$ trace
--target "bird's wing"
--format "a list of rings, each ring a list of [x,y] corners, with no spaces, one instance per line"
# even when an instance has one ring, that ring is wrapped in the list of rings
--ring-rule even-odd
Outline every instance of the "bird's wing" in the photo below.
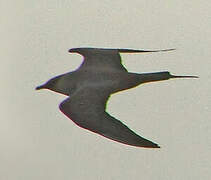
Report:
[[[68,98],[61,103],[59,107],[62,112],[79,126],[86,129],[101,135],[112,140],[129,145],[141,147],[152,148],[158,148],[160,147],[156,144],[138,135],[121,122],[110,115],[105,111],[106,106],[106,102],[109,98],[109,94],[107,90],[96,90],[92,88],[84,88],[76,92],[72,97]]]
[[[81,54],[84,58],[84,60],[80,68],[83,69],[91,69],[91,70],[95,69],[95,71],[99,69],[102,71],[104,69],[108,70],[123,71],[127,71],[125,67],[122,64],[120,53],[144,53],[153,52],[170,51],[175,49],[156,50],[145,50],[125,49],[115,49],[97,48],[73,48],[68,51],[71,53],[76,53]]]
[[[90,48],[74,48],[69,50],[70,53],[77,53],[83,56],[84,58],[84,60],[81,66],[80,65],[80,69],[86,70],[86,71],[90,69],[91,70],[97,71],[98,70],[102,71],[104,70],[109,71],[107,70],[123,71],[127,72],[126,68],[122,65],[122,63],[120,55],[118,51],[114,49],[108,49]]]

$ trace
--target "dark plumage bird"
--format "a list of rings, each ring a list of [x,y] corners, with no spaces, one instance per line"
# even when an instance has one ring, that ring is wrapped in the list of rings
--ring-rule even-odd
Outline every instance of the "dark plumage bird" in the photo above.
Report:
[[[158,145],[138,135],[121,122],[106,112],[106,103],[110,95],[116,92],[132,88],[144,83],[166,80],[174,78],[198,78],[195,76],[175,76],[166,71],[162,72],[146,73],[141,74],[128,72],[121,62],[120,53],[143,53],[148,52],[169,51],[174,49],[152,51],[125,49],[113,49],[91,48],[74,48],[69,50],[70,53],[78,53],[84,57],[84,61],[77,70],[57,76],[51,79],[44,84],[36,88],[37,90],[42,89],[48,89],[68,96],[68,98],[59,105],[60,110],[77,125],[93,132],[115,141],[129,145],[148,148],[159,148]]]

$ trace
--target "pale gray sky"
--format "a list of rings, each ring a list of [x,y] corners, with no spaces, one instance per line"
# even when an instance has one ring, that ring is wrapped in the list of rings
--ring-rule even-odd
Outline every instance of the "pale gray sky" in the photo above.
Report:
[[[25,0],[13,1],[9,0],[0,3],[1,23],[0,31],[1,35],[1,64],[0,75],[2,86],[0,94],[1,98],[0,153],[0,179],[7,180],[55,180],[59,179],[66,180],[72,179],[83,180],[141,179],[150,180],[187,180],[210,179],[211,173],[211,112],[210,108],[211,76],[210,68],[211,46],[211,11],[211,2],[204,0],[181,1],[177,0],[172,1],[138,0],[127,1],[91,0],[45,0],[29,1]],[[144,85],[112,96],[108,105],[108,110],[111,114],[120,119],[139,134],[159,144],[162,149],[148,149],[131,147],[114,142],[79,128],[59,111],[58,105],[65,97],[55,93],[47,91],[36,92],[34,88],[54,76],[73,70],[78,67],[82,60],[80,56],[67,53],[68,49],[81,46],[123,48],[154,49],[176,48],[176,51],[150,54],[127,54],[121,55],[128,70],[136,72],[148,72],[168,70],[174,74],[183,75],[198,75],[201,79],[174,80]]]

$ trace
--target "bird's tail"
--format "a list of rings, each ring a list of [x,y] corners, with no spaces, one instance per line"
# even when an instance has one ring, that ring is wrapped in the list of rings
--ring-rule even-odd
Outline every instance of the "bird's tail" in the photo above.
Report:
[[[171,72],[165,71],[161,72],[147,73],[144,73],[136,75],[138,78],[138,79],[137,83],[139,83],[139,84],[143,83],[153,82],[157,81],[161,81],[175,78],[198,78],[198,76],[192,76],[186,75],[188,76],[183,75],[185,76],[181,75],[173,75],[169,73]],[[139,85],[137,84],[135,84],[137,85]]]
[[[197,76],[186,76],[180,75],[182,76],[176,75],[171,75],[170,73],[170,78],[200,78]]]

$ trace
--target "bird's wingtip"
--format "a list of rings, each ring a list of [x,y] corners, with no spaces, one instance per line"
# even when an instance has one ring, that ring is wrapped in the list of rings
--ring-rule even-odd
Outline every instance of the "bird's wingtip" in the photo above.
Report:
[[[162,148],[160,146],[156,144],[157,145],[145,146],[139,146],[140,148],[144,148],[151,149]]]
[[[152,145],[154,146],[146,147],[147,148],[162,148],[157,144]]]
[[[148,142],[150,143],[144,143],[143,145],[143,143],[138,147],[147,148],[154,148],[152,149],[157,148],[162,148],[157,144],[153,142],[149,141]]]
[[[158,144],[155,148],[161,148]]]
[[[170,49],[165,49],[160,51],[172,51],[176,50],[176,48],[172,48]]]
[[[173,48],[170,48],[172,49],[167,49],[153,50],[144,50],[130,49],[117,49],[119,53],[142,53],[155,52],[159,52],[172,51],[177,49]]]

